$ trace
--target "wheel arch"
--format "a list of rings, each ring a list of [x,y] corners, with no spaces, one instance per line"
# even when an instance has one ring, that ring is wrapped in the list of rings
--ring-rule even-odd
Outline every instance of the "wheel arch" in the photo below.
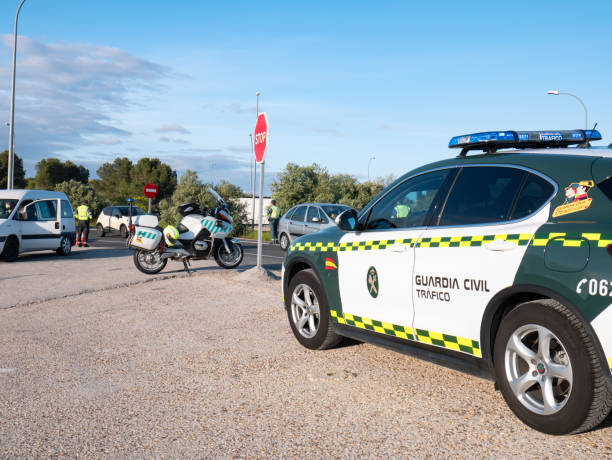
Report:
[[[294,276],[299,272],[303,270],[310,269],[313,271],[319,282],[323,285],[323,283],[320,275],[314,266],[311,261],[301,256],[295,256],[285,267],[285,275],[283,281],[283,291],[284,293],[288,292],[289,283]],[[288,298],[284,296],[285,307],[288,307]]]
[[[536,285],[517,285],[505,289],[497,293],[491,300],[486,307],[481,325],[481,350],[483,357],[486,361],[494,380],[496,380],[493,358],[493,348],[496,335],[502,320],[508,313],[522,303],[530,301],[550,298],[557,301],[566,307],[582,321],[587,332],[593,340],[600,358],[605,363],[606,359],[601,345],[591,325],[577,307],[565,297],[550,289]],[[612,384],[612,374],[608,374],[609,383]]]

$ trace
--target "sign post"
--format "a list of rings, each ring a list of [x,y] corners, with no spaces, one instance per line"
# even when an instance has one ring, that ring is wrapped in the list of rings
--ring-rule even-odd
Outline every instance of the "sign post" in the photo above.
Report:
[[[152,208],[152,198],[156,197],[158,193],[158,186],[152,183],[147,183],[144,187],[144,196],[148,198],[148,214],[151,214]]]
[[[267,146],[268,136],[268,125],[266,113],[264,112],[258,114],[254,134],[254,149],[256,162],[261,165],[260,174],[259,203],[259,215],[258,238],[257,267],[261,269],[262,249],[263,212],[263,198],[264,176],[264,159]]]

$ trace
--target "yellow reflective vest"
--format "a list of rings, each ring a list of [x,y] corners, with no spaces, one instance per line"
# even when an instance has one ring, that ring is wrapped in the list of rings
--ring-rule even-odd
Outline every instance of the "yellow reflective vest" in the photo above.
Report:
[[[82,205],[77,208],[76,214],[75,212],[75,217],[79,220],[87,221],[92,218],[92,215],[90,210],[88,206],[86,205]]]
[[[279,207],[274,205],[269,207],[268,214],[269,218],[274,219],[276,219],[280,217],[281,213],[281,211]]]

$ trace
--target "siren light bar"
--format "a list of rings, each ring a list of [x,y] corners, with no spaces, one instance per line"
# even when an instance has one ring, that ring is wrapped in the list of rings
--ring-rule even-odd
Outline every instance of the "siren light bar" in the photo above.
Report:
[[[597,130],[579,130],[535,131],[501,131],[483,132],[452,137],[449,143],[449,148],[462,148],[461,156],[465,156],[468,150],[482,150],[489,153],[493,153],[502,148],[516,148],[520,149],[529,148],[566,147],[570,145],[580,144],[593,140],[602,140],[601,133]]]

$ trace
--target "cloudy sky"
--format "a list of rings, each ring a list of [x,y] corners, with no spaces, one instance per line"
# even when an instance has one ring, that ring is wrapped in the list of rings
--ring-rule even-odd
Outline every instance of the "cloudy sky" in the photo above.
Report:
[[[72,160],[89,168],[92,176],[102,163],[124,155],[136,161],[143,156],[159,157],[180,172],[194,168],[205,181],[229,180],[249,190],[251,138],[256,112],[255,92],[260,90],[259,109],[267,112],[270,128],[266,167],[266,183],[290,161],[302,164],[318,163],[333,172],[349,173],[365,181],[369,162],[372,176],[397,175],[426,162],[454,155],[447,148],[448,139],[456,134],[499,129],[567,129],[584,127],[584,112],[578,102],[569,96],[546,96],[546,89],[560,89],[578,94],[589,108],[589,122],[598,122],[606,144],[612,141],[611,34],[609,24],[612,2],[572,2],[367,2],[363,1],[311,2],[217,2],[186,0],[179,3],[153,0],[27,0],[20,13],[17,70],[15,134],[16,153],[24,159],[28,175],[34,175],[36,161],[49,156]],[[0,150],[7,149],[13,24],[19,0],[0,1]]]

